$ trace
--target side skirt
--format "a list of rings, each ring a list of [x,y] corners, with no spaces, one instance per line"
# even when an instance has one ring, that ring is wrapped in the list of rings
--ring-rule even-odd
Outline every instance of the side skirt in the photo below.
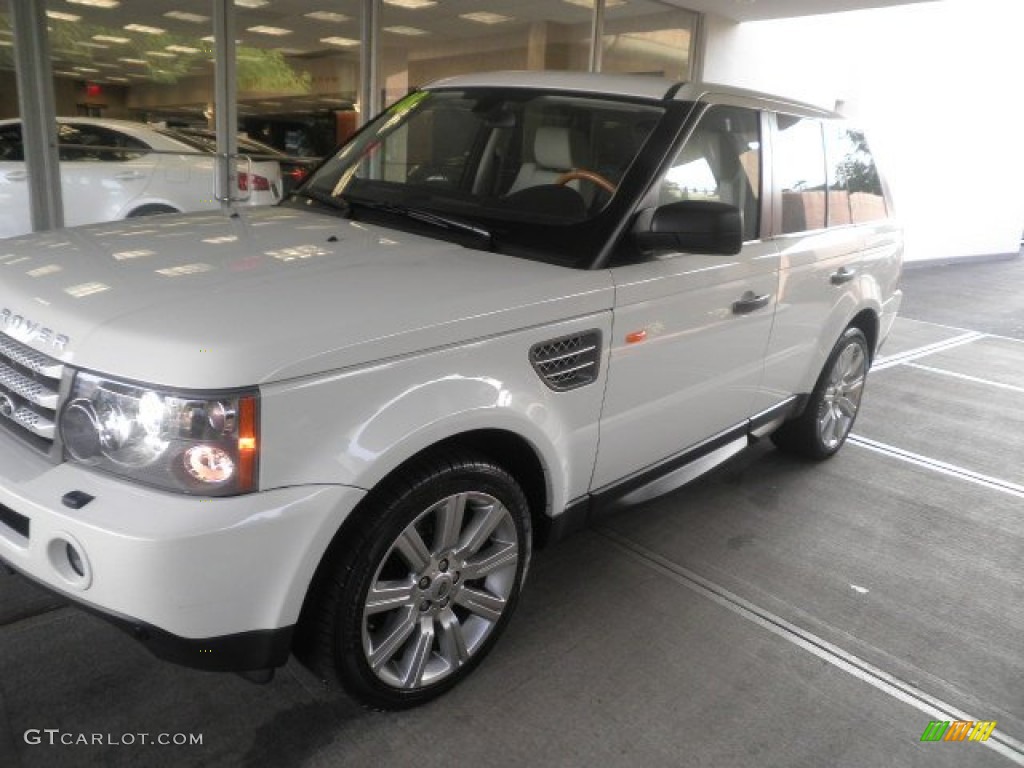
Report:
[[[673,491],[702,475],[736,455],[753,443],[770,434],[788,419],[800,413],[806,401],[805,396],[794,396],[732,428],[722,432],[682,452],[572,501],[561,514],[551,519],[540,537],[543,545],[551,544],[623,508],[648,501]]]

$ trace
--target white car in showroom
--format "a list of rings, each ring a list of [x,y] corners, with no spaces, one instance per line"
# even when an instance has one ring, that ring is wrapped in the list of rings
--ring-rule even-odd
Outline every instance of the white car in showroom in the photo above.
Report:
[[[58,118],[58,141],[65,225],[72,226],[155,214],[219,209],[214,186],[214,155],[207,146],[191,143],[173,132],[130,121],[81,117],[77,118]],[[0,239],[31,232],[28,185],[20,120],[0,120]],[[273,161],[240,162],[235,196],[241,205],[264,205],[278,202],[282,196],[281,168]]]
[[[292,654],[373,708],[403,708],[429,701],[465,678],[485,656],[511,618],[534,549],[610,511],[670,490],[769,435],[781,449],[820,461],[840,450],[857,416],[870,363],[892,327],[901,299],[902,236],[864,136],[830,112],[737,89],[644,77],[550,73],[481,74],[438,81],[392,105],[338,150],[280,205],[87,226],[0,242],[0,561],[119,624],[164,660],[266,680]]]

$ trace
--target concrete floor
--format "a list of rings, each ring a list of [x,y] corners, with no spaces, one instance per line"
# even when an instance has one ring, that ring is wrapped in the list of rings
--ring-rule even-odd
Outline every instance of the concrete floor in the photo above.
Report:
[[[1024,259],[1011,262],[908,269],[905,312],[873,373],[855,436],[839,456],[820,466],[791,460],[764,444],[679,492],[613,518],[538,555],[516,619],[488,661],[463,685],[433,705],[398,715],[368,714],[291,662],[268,687],[162,664],[115,629],[11,576],[0,576],[0,766],[144,765],[163,766],[704,766],[727,767],[1024,766],[1024,381]],[[26,745],[27,728],[124,740],[123,734],[202,734],[201,746]],[[921,734],[931,719],[998,720],[989,743],[920,743]]]

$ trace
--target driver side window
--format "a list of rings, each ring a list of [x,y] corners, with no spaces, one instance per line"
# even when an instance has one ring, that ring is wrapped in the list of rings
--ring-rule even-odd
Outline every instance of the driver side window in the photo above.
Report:
[[[757,111],[737,107],[713,106],[703,116],[695,129],[675,158],[660,184],[658,204],[662,205],[683,200],[709,200],[737,206],[743,217],[744,240],[758,240],[760,228],[761,162],[760,123]]]

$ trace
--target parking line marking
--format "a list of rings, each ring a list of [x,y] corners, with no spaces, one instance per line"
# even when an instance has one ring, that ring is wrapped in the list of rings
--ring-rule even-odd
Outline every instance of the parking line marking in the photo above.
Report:
[[[605,528],[593,529],[628,557],[722,606],[896,699],[938,720],[979,720],[974,717],[821,638],[750,602],[723,587],[615,532]],[[998,730],[987,741],[978,743],[987,746],[1019,766],[1024,766],[1024,743]]]
[[[944,369],[933,367],[911,362],[912,363],[906,363],[907,367],[981,384],[999,388],[1018,393],[1024,393],[1024,387],[1017,386],[960,373]]]
[[[972,329],[924,320],[898,315],[897,320],[901,319],[912,322],[924,324],[944,329],[965,332],[970,332]]]
[[[966,328],[908,317],[901,315],[896,319],[900,319],[916,323],[924,324],[953,331],[968,332],[972,330]],[[1017,343],[1024,343],[1024,338],[1009,336],[994,333],[980,332],[987,338],[1009,341]],[[894,334],[898,332],[894,329]]]
[[[873,371],[881,370],[918,359],[934,353],[951,349],[985,338],[985,334],[978,332],[970,331],[950,339],[916,348],[886,357],[878,358],[872,367]]]
[[[898,459],[917,466],[950,476],[984,487],[1024,499],[1024,486],[1008,481],[986,475],[935,459],[908,451],[858,435],[852,434],[847,438],[849,443],[889,457]]]

